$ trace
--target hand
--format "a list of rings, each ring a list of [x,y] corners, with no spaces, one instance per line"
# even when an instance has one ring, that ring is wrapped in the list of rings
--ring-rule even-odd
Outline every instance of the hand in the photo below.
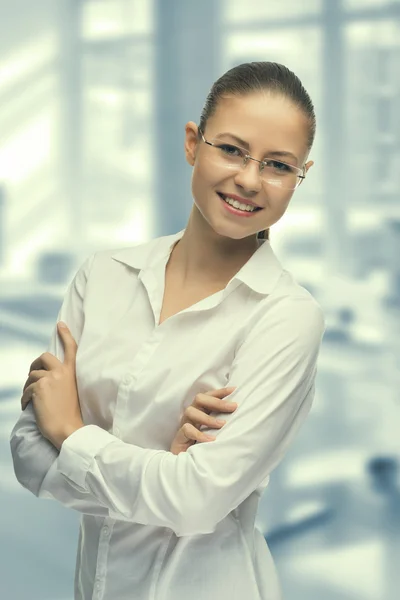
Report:
[[[219,429],[224,426],[224,422],[208,415],[212,412],[234,412],[238,405],[232,402],[228,402],[223,399],[234,391],[236,387],[230,387],[197,394],[192,404],[186,408],[180,422],[180,427],[171,445],[170,452],[176,455],[181,452],[185,452],[189,447],[197,442],[213,441],[217,438],[203,433],[199,430],[201,425],[206,425],[207,427]]]
[[[47,352],[34,360],[30,367],[29,376],[24,386],[21,401],[21,407],[24,411],[28,403],[32,400],[37,425],[43,436],[59,449],[66,438],[79,428],[84,426],[81,413],[76,382],[76,359],[77,345],[68,327],[63,328],[58,322],[58,331],[64,346],[64,362],[59,361],[55,356]]]

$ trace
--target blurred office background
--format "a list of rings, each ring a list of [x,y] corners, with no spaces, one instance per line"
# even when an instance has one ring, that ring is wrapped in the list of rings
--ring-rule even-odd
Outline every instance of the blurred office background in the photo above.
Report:
[[[274,554],[287,600],[397,600],[400,587],[400,480],[398,467],[400,419],[400,2],[385,0],[252,0],[12,0],[0,0],[0,530],[0,596],[12,600],[72,600],[78,514],[30,495],[14,479],[8,442],[11,429],[18,417],[20,396],[32,360],[45,351],[65,289],[81,262],[94,250],[131,245],[184,229],[191,208],[190,171],[183,154],[184,124],[197,119],[212,82],[232,65],[251,60],[274,60],[285,64],[299,75],[314,101],[318,120],[317,138],[311,157],[316,162],[304,185],[296,191],[286,216],[271,230],[271,243],[282,262],[322,305],[328,322],[320,359],[314,409],[284,463],[277,468],[261,501],[258,522]]]

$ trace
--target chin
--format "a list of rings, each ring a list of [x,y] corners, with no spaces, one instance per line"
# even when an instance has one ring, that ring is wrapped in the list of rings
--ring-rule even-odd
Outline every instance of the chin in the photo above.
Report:
[[[255,236],[257,235],[257,232],[244,232],[244,230],[239,231],[235,227],[227,225],[229,226],[225,226],[213,227],[214,231],[219,235],[233,240],[240,240]]]

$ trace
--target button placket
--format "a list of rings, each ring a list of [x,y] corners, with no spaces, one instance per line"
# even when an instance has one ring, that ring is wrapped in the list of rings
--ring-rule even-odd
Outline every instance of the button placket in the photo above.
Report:
[[[133,377],[131,373],[124,376],[121,382],[118,394],[116,410],[114,415],[114,419],[113,434],[117,437],[121,437],[121,432],[120,428],[116,424],[123,418],[124,408],[126,404],[128,396],[128,392],[129,384],[133,381]]]
[[[101,580],[96,580],[94,586],[94,591],[93,600],[101,600],[102,596],[103,598],[104,590],[104,582],[100,581]]]
[[[105,584],[107,558],[108,554],[109,546],[109,540],[111,535],[112,527],[112,521],[110,525],[104,524],[100,531],[100,535],[98,553],[98,557],[96,569],[96,574],[94,586],[95,596],[96,600],[100,600],[104,592]]]
[[[129,397],[129,393],[130,389],[138,379],[140,374],[146,367],[152,356],[156,350],[160,342],[160,334],[153,332],[143,345],[131,368],[130,372],[126,373],[121,380],[119,387],[114,418],[113,434],[117,437],[121,437],[121,428],[116,424],[120,422],[124,423]]]

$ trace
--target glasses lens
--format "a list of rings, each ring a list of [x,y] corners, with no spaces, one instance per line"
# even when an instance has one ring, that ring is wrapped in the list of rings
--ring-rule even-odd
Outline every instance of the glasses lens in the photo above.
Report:
[[[224,168],[240,169],[244,164],[247,153],[245,150],[238,147],[227,142],[224,142],[219,139],[217,140],[210,140],[210,144],[207,148],[207,156],[210,161],[219,166],[226,167]]]
[[[265,166],[261,172],[262,179],[269,184],[282,189],[293,190],[297,187],[300,182],[299,175],[302,173],[296,168],[279,161],[271,160],[266,160],[264,163]]]

